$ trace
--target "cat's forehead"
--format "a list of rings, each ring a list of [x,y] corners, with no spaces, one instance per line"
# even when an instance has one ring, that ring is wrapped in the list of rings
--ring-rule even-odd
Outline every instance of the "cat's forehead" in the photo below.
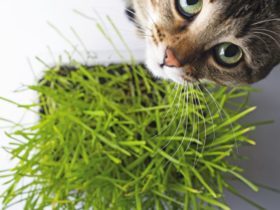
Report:
[[[239,21],[242,17],[242,22],[251,19],[263,19],[269,16],[272,10],[268,9],[273,4],[274,0],[211,0],[203,0],[203,6],[201,12],[197,16],[194,21],[193,25],[205,25],[204,22],[206,21],[214,23],[214,22],[231,21]],[[176,4],[177,0],[144,0],[143,1],[143,5],[148,6],[144,2],[148,1],[150,8],[145,8],[146,12],[145,16],[147,16],[151,23],[156,22],[181,21],[182,17],[179,13],[176,8]]]
[[[176,7],[176,0],[150,0],[150,8],[147,9],[146,14],[143,15],[148,19],[148,23],[151,28],[155,25],[159,26],[160,29],[167,32],[174,32],[183,25],[186,24],[188,25],[187,30],[183,31],[194,39],[200,39],[202,36],[205,42],[209,43],[210,39],[217,41],[217,37],[222,39],[226,36],[234,37],[233,35],[239,33],[236,30],[235,24],[239,24],[237,20],[229,19],[224,18],[227,3],[226,5],[220,0],[204,0],[202,9],[198,15],[190,22],[179,13]],[[208,35],[211,34],[211,36]]]
[[[200,12],[191,22],[188,27],[187,33],[194,37],[204,36],[205,41],[209,42],[211,40],[207,40],[207,34],[209,39],[213,39],[217,42],[230,38],[234,42],[240,41],[238,38],[242,37],[254,23],[267,17],[265,8],[269,6],[269,0],[264,1],[260,0],[256,1],[257,0],[203,0],[203,6]],[[148,17],[150,25],[156,24],[160,26],[162,30],[173,30],[173,27],[182,25],[186,22],[185,18],[181,16],[176,7],[176,0],[149,0],[151,8],[147,8],[146,15]]]

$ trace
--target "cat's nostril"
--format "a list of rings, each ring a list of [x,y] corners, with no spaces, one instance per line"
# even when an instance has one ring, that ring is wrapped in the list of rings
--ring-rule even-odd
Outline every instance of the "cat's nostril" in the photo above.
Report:
[[[182,65],[177,58],[173,51],[174,50],[172,50],[169,48],[167,48],[165,54],[163,65],[164,66],[173,67],[177,67],[177,68],[182,66]]]

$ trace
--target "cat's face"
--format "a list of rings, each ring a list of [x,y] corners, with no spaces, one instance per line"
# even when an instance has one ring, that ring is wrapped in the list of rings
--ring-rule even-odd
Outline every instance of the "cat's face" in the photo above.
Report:
[[[171,80],[180,83],[187,81],[210,81],[221,84],[228,85],[240,83],[251,83],[259,80],[265,77],[280,60],[280,0],[133,0],[133,7],[135,11],[135,22],[138,27],[139,32],[146,41],[146,63],[151,72],[157,77]]]

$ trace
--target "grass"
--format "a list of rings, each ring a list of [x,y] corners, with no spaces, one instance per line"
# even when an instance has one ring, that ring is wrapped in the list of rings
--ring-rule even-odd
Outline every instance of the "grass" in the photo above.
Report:
[[[74,68],[56,67],[47,70],[43,79],[38,84],[28,87],[40,96],[40,103],[27,106],[17,105],[24,109],[31,110],[37,109],[40,120],[30,127],[20,128],[13,133],[8,134],[12,142],[7,150],[19,163],[14,167],[0,173],[8,180],[6,184],[7,189],[1,198],[5,209],[20,201],[24,203],[26,209],[43,209],[48,206],[54,209],[92,209],[99,210],[158,209],[207,210],[218,209],[229,210],[224,194],[225,189],[241,197],[243,196],[229,183],[234,178],[245,184],[253,190],[258,191],[257,187],[242,175],[243,169],[231,164],[228,157],[238,158],[237,149],[243,144],[255,144],[246,134],[256,128],[251,125],[242,125],[238,121],[256,109],[246,104],[250,89],[246,87],[229,88],[223,87],[189,85],[181,86],[164,81],[154,81],[141,65],[125,65],[127,64],[88,67],[73,63]],[[243,198],[257,208],[263,209],[251,200]]]

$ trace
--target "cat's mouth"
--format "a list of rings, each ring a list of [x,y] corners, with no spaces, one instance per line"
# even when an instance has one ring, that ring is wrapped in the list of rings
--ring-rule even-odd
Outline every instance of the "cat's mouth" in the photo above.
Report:
[[[199,81],[193,77],[187,75],[183,75],[183,79],[187,82],[189,82],[193,83]]]
[[[178,83],[183,83],[187,82],[194,83],[198,81],[193,75],[192,77],[192,71],[193,71],[192,67],[188,65],[186,66],[179,67],[173,66],[167,66],[162,63],[160,63],[159,66],[163,71],[167,71],[170,72],[171,75],[173,71],[174,74],[176,74],[181,78],[171,79],[174,77],[169,78],[175,82],[181,81]],[[179,72],[181,73],[178,73]]]

